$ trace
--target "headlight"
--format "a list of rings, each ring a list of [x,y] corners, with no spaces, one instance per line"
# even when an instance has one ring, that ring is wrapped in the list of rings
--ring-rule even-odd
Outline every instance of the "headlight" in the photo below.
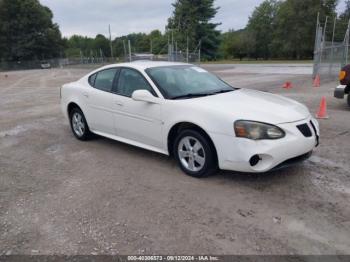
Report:
[[[283,138],[285,136],[285,132],[280,128],[276,126],[268,124],[257,122],[240,120],[235,122],[234,126],[235,132],[237,137],[246,138],[254,140],[261,140],[270,139],[270,140]]]

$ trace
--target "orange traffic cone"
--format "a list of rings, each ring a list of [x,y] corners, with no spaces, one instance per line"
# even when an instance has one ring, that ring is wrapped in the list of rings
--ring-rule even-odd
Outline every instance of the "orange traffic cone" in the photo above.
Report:
[[[321,83],[320,82],[320,76],[321,75],[317,74],[313,82],[313,87],[320,87]]]
[[[329,117],[327,113],[327,106],[326,97],[322,97],[322,99],[320,105],[319,111],[316,116],[319,119],[328,119]]]
[[[286,82],[285,83],[283,86],[284,89],[291,89],[293,87],[291,82],[288,81]]]

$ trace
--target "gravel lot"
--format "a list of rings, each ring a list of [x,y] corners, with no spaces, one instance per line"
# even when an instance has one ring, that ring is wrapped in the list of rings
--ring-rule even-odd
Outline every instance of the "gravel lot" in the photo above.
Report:
[[[221,172],[210,178],[199,180],[185,176],[176,165],[175,161],[164,156],[103,138],[98,138],[87,143],[79,142],[73,137],[68,124],[61,114],[59,104],[59,87],[88,73],[89,69],[66,69],[38,70],[0,73],[0,254],[209,254],[350,254],[350,111],[345,102],[331,98],[336,82],[323,84],[321,88],[313,88],[310,75],[312,65],[207,65],[206,67],[237,87],[251,88],[281,94],[305,103],[314,114],[317,110],[322,96],[327,96],[330,119],[320,121],[322,135],[321,144],[311,159],[300,165],[288,169],[260,175],[237,174],[232,172]],[[293,82],[294,88],[290,90],[281,89],[282,84],[287,80]]]

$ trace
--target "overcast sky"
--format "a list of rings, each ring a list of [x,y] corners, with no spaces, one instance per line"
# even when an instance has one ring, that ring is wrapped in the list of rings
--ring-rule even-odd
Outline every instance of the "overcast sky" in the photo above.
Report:
[[[47,6],[54,12],[54,21],[59,24],[61,31],[64,36],[70,36],[74,34],[84,35],[93,37],[100,33],[108,36],[108,24],[111,24],[113,38],[119,36],[128,34],[134,32],[143,32],[147,33],[155,29],[164,30],[167,20],[172,14],[173,8],[171,5],[175,0],[40,0],[42,4]],[[216,4],[220,9],[215,19],[216,22],[221,22],[220,30],[226,31],[231,28],[236,29],[244,28],[255,6],[259,5],[264,0],[216,0]],[[344,7],[344,0],[340,0],[339,10]]]

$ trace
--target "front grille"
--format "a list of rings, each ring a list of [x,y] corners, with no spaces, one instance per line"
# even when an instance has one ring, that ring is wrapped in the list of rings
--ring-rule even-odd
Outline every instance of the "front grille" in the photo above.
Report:
[[[312,137],[312,133],[311,130],[307,124],[301,124],[303,125],[298,125],[297,127],[302,134],[306,137]]]
[[[320,139],[318,133],[317,135],[317,130],[313,122],[311,120],[310,123],[313,129],[314,133],[316,137],[316,147],[320,146],[319,145],[319,141]]]
[[[316,135],[317,135],[317,131],[315,126],[313,122],[311,121],[310,120],[310,125],[311,125],[315,134]]]

